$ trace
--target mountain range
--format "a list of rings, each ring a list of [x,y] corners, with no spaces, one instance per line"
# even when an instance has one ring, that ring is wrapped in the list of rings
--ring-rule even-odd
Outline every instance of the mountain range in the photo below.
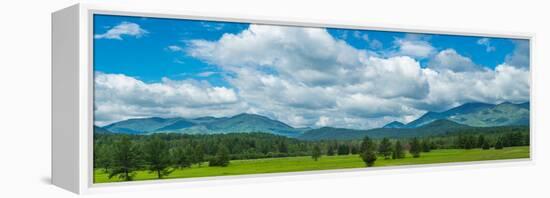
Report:
[[[478,103],[466,103],[460,106],[441,112],[428,112],[419,118],[405,125],[404,128],[415,128],[440,119],[446,119],[469,126],[482,127],[518,125],[529,125],[529,118],[530,106],[529,102],[514,104],[509,102],[505,102],[495,105],[496,104]]]
[[[313,129],[309,128],[295,128],[284,123],[261,115],[244,113],[229,117],[202,117],[190,119],[178,117],[174,118],[165,118],[155,117],[130,119],[118,122],[102,127],[94,126],[94,133],[116,133],[144,135],[158,133],[206,134],[216,134],[242,132],[263,132],[295,138],[309,140],[334,139],[354,139],[361,138],[367,135],[374,138],[387,137],[407,137],[437,135],[449,133],[472,127],[525,126],[529,125],[530,106],[529,102],[516,104],[508,102],[498,104],[476,103],[468,103],[440,112],[427,112],[417,119],[405,124],[397,121],[391,122],[380,128],[366,130],[326,127]]]
[[[438,135],[442,135],[470,128],[472,127],[444,119],[440,119],[419,127],[417,128],[378,128],[366,130],[359,130],[340,128],[325,127],[308,131],[301,135],[298,139],[311,140],[337,140],[360,139],[367,135],[372,138],[381,138],[385,137],[390,138],[402,138],[417,137]]]
[[[296,137],[309,128],[294,128],[282,122],[265,117],[260,115],[243,113],[230,117],[223,117],[219,118],[213,117],[201,117],[192,119],[180,118],[162,118],[156,117],[146,118],[130,119],[110,124],[100,128],[114,133],[137,134],[168,133],[201,134],[216,134],[223,133],[246,132],[264,132],[291,137]]]

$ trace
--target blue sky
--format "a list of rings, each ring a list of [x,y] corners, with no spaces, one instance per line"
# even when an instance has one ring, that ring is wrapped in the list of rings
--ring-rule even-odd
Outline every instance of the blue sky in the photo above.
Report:
[[[167,49],[167,46],[184,45],[186,40],[196,39],[217,40],[225,33],[238,33],[247,28],[250,24],[238,23],[215,22],[192,20],[168,19],[102,15],[95,15],[94,34],[103,33],[124,21],[138,24],[149,32],[142,38],[125,37],[124,40],[95,39],[94,47],[95,59],[95,70],[110,73],[121,73],[138,77],[143,80],[149,82],[159,81],[162,77],[170,77],[176,79],[192,77],[202,80],[207,80],[213,84],[223,84],[222,76],[216,75],[206,78],[202,78],[195,75],[207,71],[216,71],[216,68],[192,57],[174,53]],[[487,52],[486,46],[476,43],[481,37],[442,35],[431,35],[424,35],[433,46],[440,50],[448,48],[453,48],[460,54],[470,58],[475,62],[486,67],[493,68],[504,61],[505,57],[514,50],[514,44],[511,39],[490,38],[490,45],[496,50]],[[335,37],[344,40],[354,47],[361,49],[380,50],[387,50],[392,48],[395,39],[405,37],[407,33],[363,30],[335,29],[330,28],[328,32]],[[383,48],[372,48],[362,36],[367,33],[369,41],[377,40],[382,43]],[[362,34],[358,37],[354,35],[356,31]],[[426,60],[422,58],[421,63],[426,64]]]
[[[101,15],[94,15],[94,68],[98,75],[109,75],[100,83],[96,81],[96,94],[106,98],[96,98],[96,115],[98,122],[107,123],[132,117],[164,116],[178,116],[194,117],[207,115],[224,116],[240,112],[258,113],[298,126],[322,126],[327,124],[355,128],[371,128],[391,120],[406,122],[426,111],[445,109],[461,103],[475,101],[494,103],[505,101],[521,102],[527,100],[529,85],[504,89],[505,76],[520,75],[528,82],[528,77],[523,74],[529,70],[527,41],[511,39],[379,31],[338,29],[329,28],[311,31],[307,28],[254,25],[239,23]],[[437,89],[446,86],[461,92],[460,82],[453,82],[448,79],[469,78],[476,78],[472,85],[481,85],[484,90],[497,89],[497,94],[475,92],[452,98],[441,96]],[[118,94],[108,83],[118,82],[115,77],[119,80],[129,80],[152,102],[136,101],[130,96]],[[388,109],[366,110],[356,114],[357,109],[349,106],[371,100],[388,105]],[[302,93],[318,93],[320,102],[305,102],[291,96],[298,90]],[[259,95],[287,98],[267,104],[258,100]],[[411,77],[412,85],[396,82],[401,78],[391,79],[380,75]],[[372,86],[382,82],[393,84],[398,87],[376,87],[387,91],[375,91]],[[318,90],[343,97],[323,100],[324,96]],[[187,93],[193,89],[211,91],[203,93]],[[350,90],[345,92],[329,92],[334,89]],[[285,89],[278,96],[271,91]],[[343,83],[330,77],[350,80]],[[175,111],[174,105],[184,106]],[[333,53],[325,53],[324,47]],[[333,72],[345,72],[340,75]],[[252,86],[252,82],[261,83]],[[181,90],[188,85],[188,90]],[[363,72],[361,76],[354,75]]]
[[[181,55],[180,53],[175,53],[169,50],[168,46],[184,44],[185,40],[196,39],[200,39],[215,40],[225,33],[236,33],[241,31],[247,27],[247,24],[233,23],[220,23],[203,21],[165,19],[135,17],[94,15],[94,34],[102,33],[123,22],[136,23],[149,32],[142,37],[136,38],[122,36],[123,40],[103,39],[94,39],[94,62],[95,70],[110,73],[122,73],[131,76],[138,77],[147,82],[153,82],[158,81],[163,77],[170,77],[176,79],[185,78],[203,72],[216,69],[196,59]],[[222,83],[220,78],[209,78],[203,80],[208,80],[215,84]],[[222,27],[222,29],[216,29]]]

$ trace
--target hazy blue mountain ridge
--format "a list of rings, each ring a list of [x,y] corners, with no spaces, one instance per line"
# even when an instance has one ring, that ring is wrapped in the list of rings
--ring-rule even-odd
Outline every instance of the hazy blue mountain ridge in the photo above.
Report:
[[[156,117],[131,119],[118,122],[100,128],[116,133],[135,134],[168,133],[204,134],[230,133],[237,132],[265,132],[292,137],[299,135],[303,131],[309,129],[296,129],[282,122],[258,115],[254,114],[246,114],[245,113],[229,117],[218,118],[212,117],[202,117],[193,119],[177,118],[160,118]]]
[[[505,102],[499,104],[475,103],[468,103],[440,112],[428,112],[418,118],[406,124],[395,121],[389,123],[380,128],[366,130],[326,127],[313,129],[309,128],[295,128],[282,122],[261,115],[244,113],[229,117],[202,117],[190,119],[178,117],[174,118],[161,118],[157,117],[128,119],[102,127],[93,126],[96,133],[105,133],[110,132],[114,133],[133,134],[172,133],[197,134],[212,134],[246,132],[262,132],[308,140],[333,139],[352,139],[361,138],[368,134],[374,138],[383,137],[392,137],[396,138],[432,135],[437,135],[456,132],[469,127],[528,126],[530,119],[530,102],[516,104]]]
[[[392,121],[394,122],[391,122],[383,126],[382,128],[404,128],[405,126],[406,125],[402,123],[397,121]]]
[[[470,128],[470,126],[460,124],[447,120],[438,120],[417,128],[378,128],[366,130],[358,130],[339,128],[324,127],[319,129],[314,129],[306,132],[302,135],[298,137],[299,139],[310,140],[339,140],[360,139],[367,135],[372,138],[381,138],[385,137],[390,138],[401,138],[420,137],[436,135],[441,135],[461,131],[459,130]]]

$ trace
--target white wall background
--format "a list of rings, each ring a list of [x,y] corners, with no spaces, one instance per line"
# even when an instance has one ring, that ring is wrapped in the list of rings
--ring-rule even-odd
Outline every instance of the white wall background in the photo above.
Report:
[[[548,180],[550,176],[550,145],[549,124],[546,120],[549,116],[550,95],[545,88],[550,82],[547,76],[550,72],[550,48],[549,5],[544,5],[543,1],[488,1],[468,0],[452,1],[430,0],[401,1],[391,0],[365,1],[337,0],[328,2],[314,1],[310,2],[294,0],[233,0],[229,1],[197,0],[192,1],[180,0],[115,0],[109,2],[138,8],[180,10],[213,13],[236,13],[242,15],[282,17],[354,22],[358,24],[382,24],[465,29],[470,30],[486,30],[504,32],[527,32],[537,34],[534,46],[532,69],[534,73],[532,90],[533,94],[532,104],[535,138],[535,165],[483,165],[479,166],[408,169],[363,173],[332,174],[328,176],[282,177],[275,179],[245,180],[237,184],[213,185],[187,189],[145,190],[94,195],[94,197],[258,197],[434,197],[549,197]],[[78,2],[71,0],[30,1],[26,0],[13,1],[3,0],[0,5],[0,197],[72,197],[76,195],[50,185],[50,89],[50,31],[50,13]],[[88,2],[108,2],[97,0]]]

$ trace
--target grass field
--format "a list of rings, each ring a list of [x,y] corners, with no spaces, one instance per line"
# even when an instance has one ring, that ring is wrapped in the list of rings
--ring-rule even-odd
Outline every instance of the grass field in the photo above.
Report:
[[[190,168],[178,169],[162,179],[200,177],[267,173],[289,172],[319,170],[323,170],[353,168],[358,168],[365,167],[365,165],[358,155],[347,155],[345,156],[323,156],[317,161],[312,160],[311,156],[299,157],[273,158],[248,160],[233,160],[228,167],[208,167],[206,164],[200,167],[194,166]],[[403,159],[391,160],[393,159],[385,160],[380,157],[375,163],[374,167],[387,166],[425,164],[490,160],[528,158],[530,155],[528,146],[522,147],[509,147],[502,150],[489,150],[473,149],[469,150],[455,149],[450,149],[434,150],[428,153],[422,153],[420,158],[413,158],[409,154]],[[97,169],[94,174],[96,183],[116,182],[121,180],[115,177],[109,179],[107,174],[103,170]],[[157,179],[155,173],[150,173],[144,170],[137,173],[133,180],[148,180]]]

